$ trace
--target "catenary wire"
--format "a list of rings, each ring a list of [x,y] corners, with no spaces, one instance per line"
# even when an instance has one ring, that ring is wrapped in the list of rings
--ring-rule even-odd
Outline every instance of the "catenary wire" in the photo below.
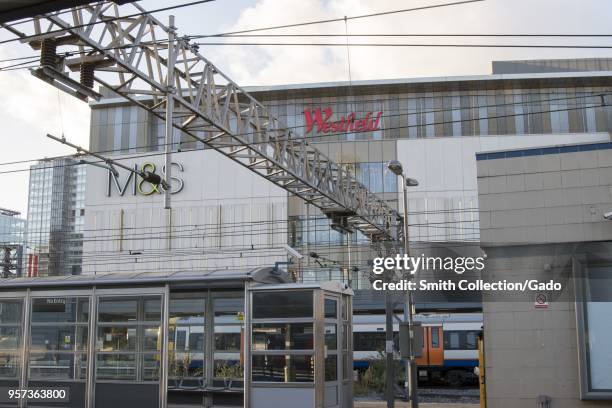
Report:
[[[339,18],[317,20],[313,21],[273,26],[247,29],[229,32],[206,35],[195,35],[190,37],[193,38],[221,37],[230,35],[272,30],[297,27],[343,21],[375,17],[400,13],[425,10],[471,3],[481,2],[485,0],[469,0],[465,1],[462,1],[424,6],[405,9],[374,13],[355,16],[346,16]]]
[[[436,43],[422,44],[394,43],[349,43],[349,47],[425,47],[448,48],[527,48],[550,49],[612,49],[611,45],[557,45],[545,44],[541,45],[531,44],[434,44]],[[229,45],[236,46],[314,46],[333,47],[335,46],[346,47],[347,43],[293,43],[253,42],[249,43],[245,42],[206,42],[204,43],[194,43],[200,46],[225,46]]]
[[[189,2],[142,12],[136,13],[115,17],[105,18],[104,20],[96,21],[89,23],[75,25],[70,27],[69,29],[76,29],[89,27],[94,25],[127,19],[155,13],[168,11],[172,10],[201,4],[211,2],[216,0],[198,0]],[[38,37],[38,35],[31,35],[29,36],[21,37],[0,41],[0,44],[26,40]],[[67,29],[59,29],[46,32],[43,34],[59,34],[65,32]]]
[[[472,3],[481,2],[485,0],[466,0],[464,1],[425,6],[407,9],[387,11],[356,16],[346,17],[339,19],[329,19],[298,23],[281,26],[243,30],[230,33],[225,33],[210,35],[191,36],[190,38],[203,38],[212,36],[216,37],[228,34],[235,34],[282,28],[287,28],[307,25],[320,24],[338,21],[342,21],[346,19],[357,19],[415,11]],[[117,17],[113,17],[100,21],[71,26],[70,29],[84,28],[93,25],[126,19],[154,13],[167,11],[213,1],[215,0],[200,0],[156,9]],[[26,40],[30,38],[34,38],[37,36],[27,36],[1,41],[0,44],[17,41]],[[59,29],[61,30],[50,31],[45,34],[63,33],[66,29]]]

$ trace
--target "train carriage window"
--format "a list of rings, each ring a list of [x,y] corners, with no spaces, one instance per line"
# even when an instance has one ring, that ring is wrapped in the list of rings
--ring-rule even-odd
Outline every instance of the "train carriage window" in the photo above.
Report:
[[[176,331],[176,345],[175,347],[177,351],[183,351],[185,350],[186,340],[186,332],[184,331]]]
[[[452,332],[450,333],[449,334],[449,348],[452,349],[457,349],[461,348],[460,345],[460,334],[457,332]]]
[[[466,333],[466,348],[471,350],[473,349],[477,349],[477,332],[476,332],[471,331]]]
[[[439,329],[436,327],[432,328],[431,329],[431,347],[434,348],[438,348],[439,346]]]
[[[197,350],[199,351],[204,349],[204,338],[203,333],[191,333],[189,339],[189,349],[192,350]]]
[[[455,331],[444,331],[444,348],[450,350],[477,350],[477,343],[478,331],[464,330],[457,330]]]

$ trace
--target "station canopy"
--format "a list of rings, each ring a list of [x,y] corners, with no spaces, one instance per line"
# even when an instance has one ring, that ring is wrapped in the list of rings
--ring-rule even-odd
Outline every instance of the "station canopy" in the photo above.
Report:
[[[149,272],[129,273],[107,273],[92,275],[81,275],[9,278],[0,280],[0,291],[5,290],[28,288],[61,288],[117,286],[123,287],[148,285],[150,286],[168,284],[172,287],[188,287],[192,288],[201,287],[242,288],[247,280],[254,283],[273,284],[288,283],[292,281],[286,273],[271,267],[261,267],[252,269],[189,270],[170,273]]]

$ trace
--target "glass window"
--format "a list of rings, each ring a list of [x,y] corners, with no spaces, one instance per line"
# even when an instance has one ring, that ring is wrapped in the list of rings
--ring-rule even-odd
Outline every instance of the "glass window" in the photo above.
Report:
[[[431,329],[431,344],[432,348],[438,348],[439,346],[439,329],[436,327],[432,328]]]
[[[87,350],[89,300],[85,298],[69,297],[32,298],[32,312],[30,332],[29,363],[28,367],[30,379],[85,379],[87,364],[83,363],[86,358],[85,353],[79,353]]]
[[[9,350],[18,349],[20,346],[20,332],[21,330],[19,326],[4,326],[0,328],[0,350]]]
[[[31,331],[31,349],[36,350],[36,349],[57,351],[64,350],[73,350],[75,346],[75,333],[76,331],[74,326],[66,326],[55,325],[51,326],[32,326]]]
[[[137,307],[138,301],[135,299],[109,298],[100,300],[98,308],[98,322],[120,322],[137,321]]]
[[[175,350],[180,351],[184,351],[186,346],[186,340],[187,332],[182,330],[180,331],[176,331],[176,328],[174,332],[175,336]]]
[[[200,294],[183,297],[170,298],[169,309],[170,326],[169,331],[169,375],[172,385],[177,388],[186,387],[190,388],[203,386],[205,373],[204,355],[205,351],[205,310],[206,298]]]
[[[253,334],[253,350],[310,350],[314,348],[313,323],[291,323],[287,324],[277,323],[269,324],[253,324],[252,332]]]
[[[204,349],[204,334],[202,333],[191,332],[189,336],[189,350],[197,350],[199,351]]]
[[[161,317],[161,296],[153,297],[125,297],[101,298],[99,302],[98,315],[98,335],[96,343],[96,375],[98,379],[126,380],[135,381],[157,381],[159,377],[160,351],[161,347],[159,321]]]
[[[21,337],[21,322],[22,300],[0,300],[0,323],[3,325],[0,332],[0,378],[8,378],[15,379],[19,377]]]
[[[385,166],[383,166],[383,174],[384,192],[388,193],[391,192],[398,192],[398,185],[397,181],[398,177]]]
[[[452,332],[448,333],[449,338],[448,343],[448,348],[453,349],[458,349],[460,346],[459,333],[457,332]]]
[[[610,350],[610,339],[612,335],[612,281],[610,277],[610,266],[589,266],[586,272],[587,279],[583,279],[584,287],[582,312],[584,336],[584,343],[580,345],[582,357],[585,361],[586,373],[582,373],[589,396],[603,398],[597,394],[605,393],[609,400],[612,387],[612,372],[610,368],[612,364],[612,354]]]
[[[325,318],[337,318],[337,301],[333,299],[326,298],[325,301],[324,307],[325,311]]]
[[[354,351],[381,351],[385,350],[385,340],[386,342],[385,332],[381,331],[382,332],[355,332],[353,335],[353,345]]]
[[[477,332],[476,332],[471,331],[466,333],[466,348],[471,350],[473,349],[477,349]]]
[[[36,298],[32,300],[32,313],[31,322],[76,322],[76,298],[72,298],[68,299],[64,297],[49,297],[47,298]]]
[[[242,348],[243,338],[244,297],[224,297],[222,298],[214,298],[214,333],[213,338],[214,344],[213,377],[213,385],[221,385],[220,380],[214,379],[223,379],[226,387],[225,383],[227,379],[234,379],[239,380],[243,378],[243,365],[241,352]],[[232,382],[232,386],[242,386],[240,382]]]
[[[215,342],[215,350],[230,351],[241,351],[241,326],[230,325],[220,326],[215,325],[215,330],[214,338]]]
[[[383,193],[383,163],[369,163],[369,169],[370,181],[369,188],[371,192],[376,193]]]
[[[158,353],[144,353],[142,359],[142,369],[141,367],[142,375],[142,379],[145,381],[159,381],[159,373],[160,365],[159,358],[160,358]]]
[[[310,355],[252,355],[252,379],[256,382],[282,382],[286,383],[293,382],[314,382],[314,358]]]
[[[325,345],[327,346],[328,350],[336,350],[337,348],[337,325],[335,324],[326,324],[325,327]]]
[[[172,346],[172,340],[169,345],[169,375],[172,379],[183,378],[204,377],[204,355],[205,351],[204,342],[204,334],[202,326],[179,326],[171,329],[169,333],[170,338],[174,339],[174,349]],[[195,384],[187,384],[184,382],[177,382],[175,386],[192,386]]]
[[[104,352],[117,351],[136,351],[137,327],[102,327],[98,329],[98,338],[99,350]]]
[[[347,380],[351,378],[351,376],[353,369],[351,363],[348,358],[348,352],[347,354],[346,352],[342,354],[343,362],[343,374],[342,376],[343,380]]]
[[[205,298],[177,298],[170,300],[169,311],[171,319],[175,319],[175,323],[190,323],[196,320],[203,323],[205,308]]]
[[[253,319],[259,319],[282,318],[298,318],[302,317],[309,318],[313,318],[313,296],[312,291],[271,292],[258,291],[253,293]]]
[[[144,300],[144,321],[161,321],[161,301],[158,297],[158,299],[148,299]]]
[[[325,359],[325,381],[335,381],[338,379],[337,370],[337,355],[328,355]]]
[[[136,358],[135,354],[113,354],[99,353],[97,357],[96,368],[96,378],[99,379],[122,380],[136,380]]]
[[[214,316],[215,324],[223,324],[228,323],[232,324],[241,323],[243,319],[244,309],[244,298],[218,298],[214,299]]]
[[[58,353],[46,352],[48,353],[34,353],[29,355],[29,372],[31,378],[46,379],[72,379],[74,371],[74,359],[72,354]]]

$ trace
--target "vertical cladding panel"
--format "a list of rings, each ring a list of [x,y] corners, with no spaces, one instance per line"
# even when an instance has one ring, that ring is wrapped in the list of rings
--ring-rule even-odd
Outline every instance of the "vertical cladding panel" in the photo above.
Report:
[[[353,160],[349,160],[347,156],[347,162],[352,163],[360,163],[373,161],[369,154],[369,146],[374,143],[379,143],[377,142],[367,142],[361,141],[363,142],[355,142],[355,155],[353,156]]]
[[[371,163],[375,162],[379,162],[383,161],[383,145],[384,141],[373,141],[369,143],[368,142],[369,157],[367,161]]]
[[[128,146],[131,152],[135,151],[137,147],[137,138],[138,128],[141,127],[141,123],[139,122],[138,113],[138,107],[134,106],[129,108],[130,110],[130,121],[128,124]],[[149,147],[150,150],[153,147]]]

